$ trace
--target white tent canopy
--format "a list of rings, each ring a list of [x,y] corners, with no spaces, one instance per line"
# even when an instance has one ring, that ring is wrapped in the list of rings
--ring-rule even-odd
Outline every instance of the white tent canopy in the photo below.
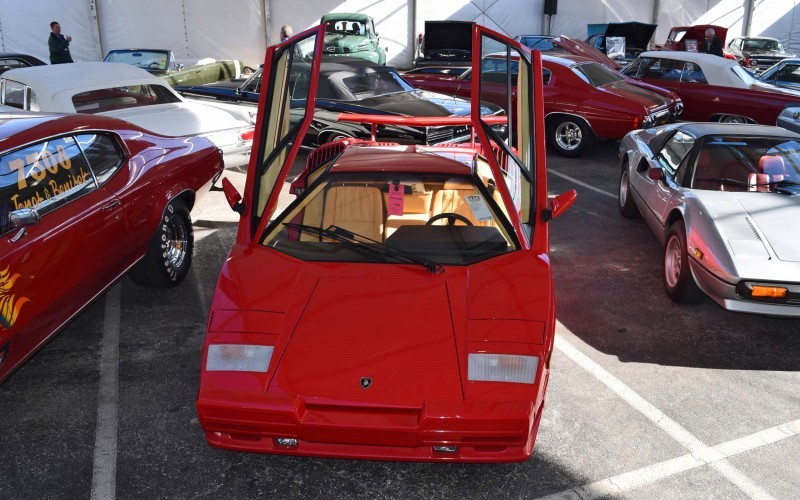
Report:
[[[544,0],[452,0],[433,2],[414,0],[203,0],[139,0],[135,3],[116,0],[3,0],[0,15],[0,52],[25,52],[48,61],[47,39],[50,21],[60,21],[63,33],[72,35],[71,53],[76,61],[98,61],[108,50],[120,48],[172,49],[180,60],[196,60],[202,58],[239,59],[252,66],[262,62],[266,45],[278,42],[279,27],[289,24],[297,32],[317,24],[322,15],[329,12],[363,12],[373,17],[383,45],[388,48],[388,64],[407,68],[412,62],[417,34],[423,32],[425,20],[449,20],[476,21],[509,36],[544,33],[546,26],[543,10]],[[729,38],[743,34],[770,36],[781,40],[788,51],[800,54],[800,0],[607,0],[592,2],[584,0],[559,0],[557,14],[550,19],[551,33],[586,39],[586,24],[631,21],[658,23],[653,42],[663,43],[671,26],[699,24],[717,24],[729,28]]]

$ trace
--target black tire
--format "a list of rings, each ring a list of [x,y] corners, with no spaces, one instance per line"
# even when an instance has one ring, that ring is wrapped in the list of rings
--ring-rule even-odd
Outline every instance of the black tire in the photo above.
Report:
[[[547,137],[548,143],[552,150],[557,154],[564,157],[577,157],[583,154],[594,142],[594,137],[593,133],[586,123],[580,118],[568,116],[561,116],[553,119],[548,123],[547,132]]]
[[[637,219],[641,217],[639,210],[632,198],[630,190],[630,185],[628,169],[626,165],[621,171],[618,195],[618,205],[620,213],[623,217],[630,219]]]
[[[701,302],[704,296],[693,278],[689,264],[685,225],[681,219],[672,224],[668,232],[664,252],[662,271],[662,281],[667,295],[675,302],[681,304],[695,304]]]
[[[332,131],[334,132],[329,132],[322,136],[322,138],[320,141],[320,145],[329,143],[333,142],[338,139],[343,138],[353,138],[352,136],[346,133],[337,131]]]
[[[194,242],[191,218],[186,204],[181,199],[174,199],[167,204],[162,217],[159,226],[149,245],[146,256],[134,266],[129,274],[132,280],[139,285],[161,288],[176,287],[186,276],[191,266]]]

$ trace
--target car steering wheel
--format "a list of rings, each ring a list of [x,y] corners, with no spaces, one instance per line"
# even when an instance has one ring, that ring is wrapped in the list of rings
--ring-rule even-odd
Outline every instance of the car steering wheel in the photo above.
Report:
[[[430,218],[426,223],[426,225],[431,225],[435,222],[441,219],[448,219],[448,223],[447,225],[451,226],[455,225],[455,221],[458,220],[464,222],[467,226],[472,226],[473,224],[468,218],[462,215],[454,213],[449,213],[447,212],[438,214]]]

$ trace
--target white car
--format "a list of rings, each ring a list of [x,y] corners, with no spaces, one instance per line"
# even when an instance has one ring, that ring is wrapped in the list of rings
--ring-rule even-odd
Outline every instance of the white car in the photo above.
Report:
[[[251,147],[255,121],[254,109],[229,104],[185,99],[170,88],[163,79],[154,76],[142,69],[119,63],[87,62],[83,63],[49,65],[16,69],[5,72],[0,79],[0,104],[23,110],[47,112],[101,114],[123,119],[155,133],[170,136],[202,136],[211,140],[226,154],[247,153]]]

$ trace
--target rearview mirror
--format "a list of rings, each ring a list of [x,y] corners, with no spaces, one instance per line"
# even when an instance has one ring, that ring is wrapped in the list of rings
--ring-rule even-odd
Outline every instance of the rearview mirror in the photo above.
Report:
[[[242,197],[238,191],[227,178],[222,178],[222,187],[227,201],[232,210],[241,215],[244,215],[244,205],[241,203]]]
[[[656,181],[663,180],[664,176],[663,169],[659,167],[650,167],[648,170],[648,177],[651,179]]]
[[[577,197],[577,193],[576,190],[572,189],[554,197],[550,200],[548,213],[550,214],[545,216],[545,220],[554,219],[564,213],[575,201]]]

